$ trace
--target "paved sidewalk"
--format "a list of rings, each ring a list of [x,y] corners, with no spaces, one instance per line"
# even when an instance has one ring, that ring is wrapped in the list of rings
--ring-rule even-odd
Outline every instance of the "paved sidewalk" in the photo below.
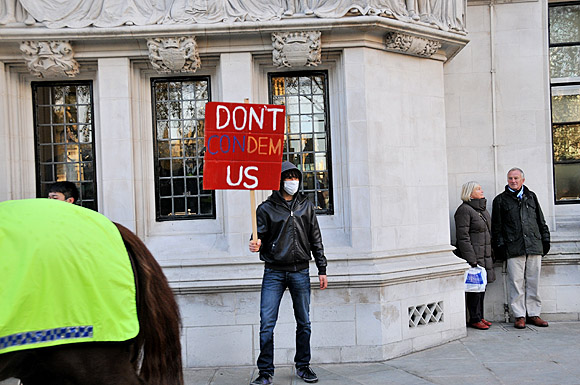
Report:
[[[522,330],[515,329],[512,324],[494,323],[490,330],[484,331],[468,328],[468,337],[437,347],[380,363],[334,364],[314,364],[313,368],[320,378],[318,384],[339,385],[386,385],[390,384],[405,385],[422,385],[437,384],[452,385],[475,384],[479,385],[500,384],[580,385],[580,322],[551,322],[549,328],[538,328],[531,325]],[[186,385],[247,385],[256,374],[256,369],[252,367],[212,368],[186,369],[185,375]],[[276,368],[275,385],[285,385],[306,384],[295,376],[293,368],[289,366]],[[16,380],[0,381],[0,385],[16,385]]]
[[[476,385],[503,384],[580,385],[580,322],[551,322],[549,328],[541,328],[530,326],[522,330],[515,329],[512,324],[495,323],[488,331],[482,331],[469,328],[467,337],[444,345],[380,363],[338,364],[314,364],[313,368],[319,378],[318,384],[339,385],[385,385],[389,384],[406,385],[427,385],[431,384],[458,385],[471,384]],[[257,372],[254,368],[218,368],[216,369],[186,369],[186,385],[248,385]],[[306,384],[295,376],[293,367],[277,367],[274,381],[274,385],[285,385]]]

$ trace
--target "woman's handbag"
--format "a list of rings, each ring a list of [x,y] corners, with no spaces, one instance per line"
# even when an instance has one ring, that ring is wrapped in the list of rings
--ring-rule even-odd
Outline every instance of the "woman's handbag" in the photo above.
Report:
[[[478,265],[476,267],[472,267],[467,270],[464,275],[465,289],[466,292],[484,292],[487,284],[487,274],[485,268]]]

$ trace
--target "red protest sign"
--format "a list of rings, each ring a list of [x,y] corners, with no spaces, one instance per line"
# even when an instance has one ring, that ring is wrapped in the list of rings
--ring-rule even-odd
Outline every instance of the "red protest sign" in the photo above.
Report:
[[[238,103],[208,102],[206,106],[205,119],[205,146],[203,188],[207,190],[224,189],[240,189],[279,190],[281,166],[284,143],[285,106],[273,105]]]

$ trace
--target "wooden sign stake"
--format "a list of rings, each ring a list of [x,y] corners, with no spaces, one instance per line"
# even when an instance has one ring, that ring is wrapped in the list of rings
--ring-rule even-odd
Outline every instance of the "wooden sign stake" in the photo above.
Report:
[[[256,241],[258,240],[257,231],[257,224],[256,211],[255,190],[253,189],[251,190],[250,191],[250,204],[251,208],[252,230],[252,240]],[[249,103],[249,98],[245,98],[243,103]]]

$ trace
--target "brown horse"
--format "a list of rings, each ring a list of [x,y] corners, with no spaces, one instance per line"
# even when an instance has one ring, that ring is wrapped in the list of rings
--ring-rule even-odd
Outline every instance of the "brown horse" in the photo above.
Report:
[[[23,385],[136,385],[140,384],[157,385],[183,385],[180,337],[180,317],[176,301],[161,268],[142,241],[129,230],[121,225],[116,224],[129,254],[135,275],[137,295],[137,313],[139,321],[139,332],[136,338],[121,342],[82,342],[50,347],[37,348],[0,354],[0,381],[12,377],[20,379]]]

